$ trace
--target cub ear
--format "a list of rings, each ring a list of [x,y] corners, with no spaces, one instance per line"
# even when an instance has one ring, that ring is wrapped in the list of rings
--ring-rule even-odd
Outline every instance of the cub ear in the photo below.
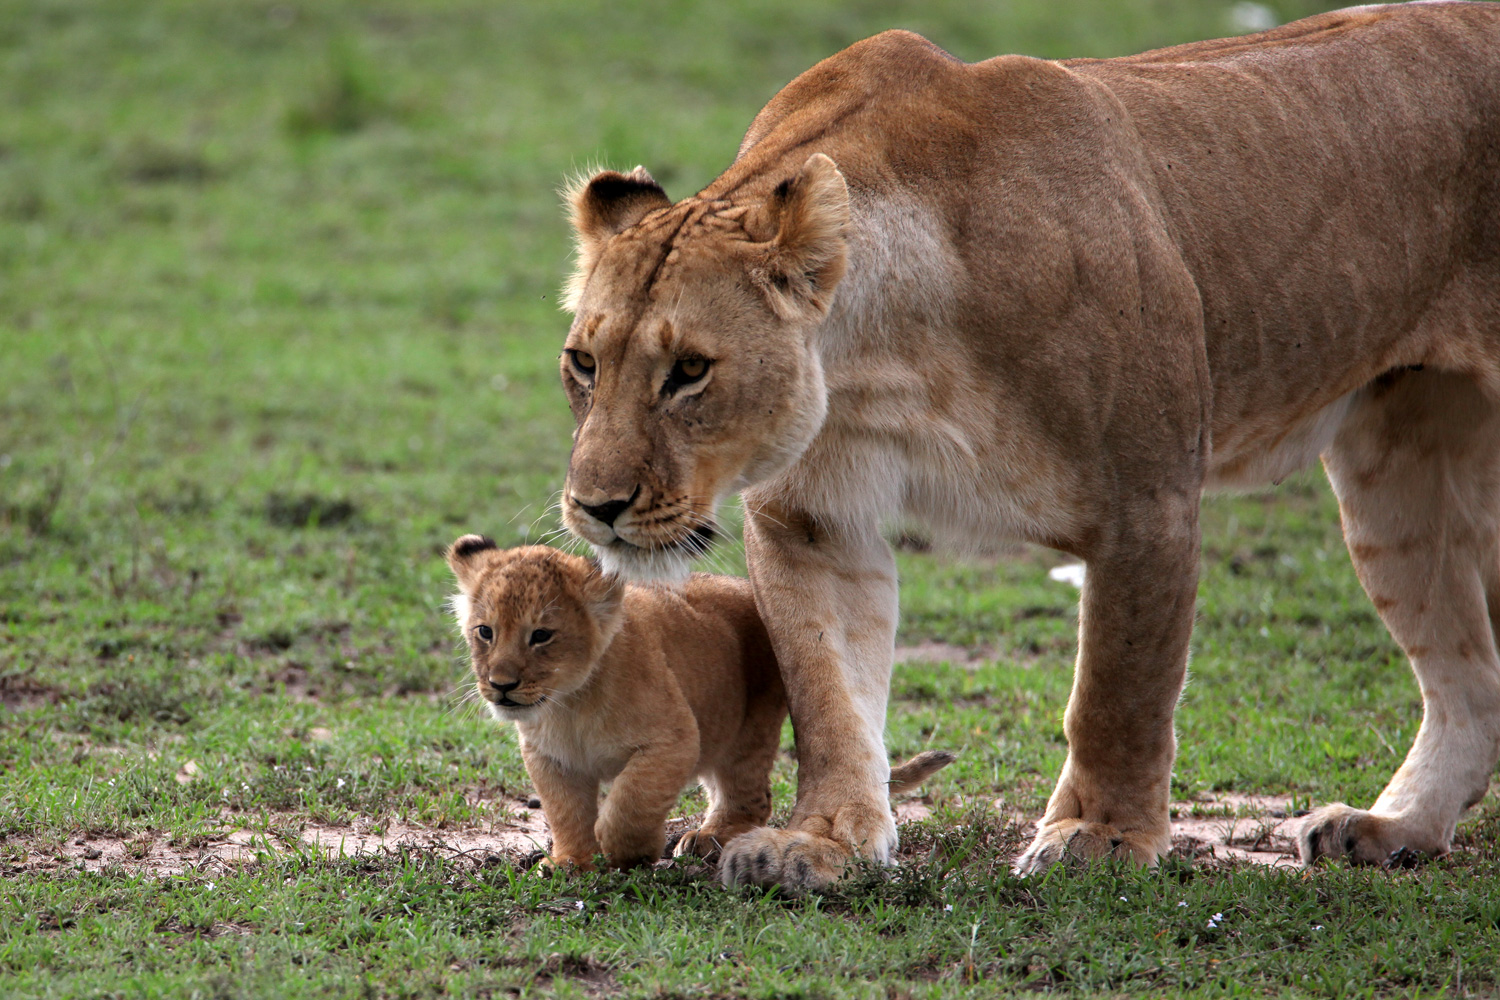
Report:
[[[779,183],[763,208],[766,222],[775,227],[761,278],[774,310],[789,319],[811,308],[820,314],[828,311],[834,289],[844,272],[847,259],[846,235],[850,222],[849,196],[844,177],[830,157],[816,152],[805,162],[798,174]]]
[[[619,616],[625,591],[625,583],[620,577],[603,572],[596,562],[590,560],[590,567],[583,584],[583,600],[591,617],[597,622],[601,631],[611,637],[619,624]]]
[[[446,561],[454,573],[461,589],[466,593],[470,591],[477,577],[479,567],[477,557],[482,552],[498,549],[498,545],[489,537],[476,534],[467,534],[457,539],[446,551]]]
[[[670,206],[671,202],[664,190],[641,165],[626,175],[612,170],[598,173],[587,181],[573,185],[565,194],[575,235],[578,258],[576,270],[565,293],[564,306],[570,311],[575,309],[585,281],[605,243],[611,237],[631,227],[652,211]]]

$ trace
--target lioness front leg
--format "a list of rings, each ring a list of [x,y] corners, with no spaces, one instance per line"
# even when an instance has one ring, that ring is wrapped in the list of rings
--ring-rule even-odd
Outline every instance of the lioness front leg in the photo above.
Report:
[[[1170,848],[1169,795],[1175,744],[1173,712],[1183,684],[1194,612],[1198,558],[1197,495],[1161,500],[1106,549],[1089,560],[1080,604],[1080,648],[1064,725],[1070,752],[1033,842],[1014,865],[1018,875],[1039,871],[1059,862],[1082,862],[1114,856],[1150,866]]]
[[[823,524],[802,512],[747,496],[746,550],[755,597],[780,663],[795,733],[799,768],[796,806],[787,830],[761,828],[741,835],[725,848],[720,870],[725,883],[783,884],[794,889],[818,888],[838,878],[854,854],[887,863],[898,841],[888,797],[889,764],[882,744],[897,615],[897,588],[893,554],[874,526],[855,528]]]

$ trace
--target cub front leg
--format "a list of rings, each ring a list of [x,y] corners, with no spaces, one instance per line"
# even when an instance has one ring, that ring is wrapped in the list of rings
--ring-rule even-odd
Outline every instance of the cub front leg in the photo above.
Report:
[[[1033,842],[1014,864],[1017,874],[1036,873],[1058,862],[1081,863],[1111,856],[1151,866],[1170,849],[1169,801],[1171,772],[1176,746],[1172,715],[1184,681],[1195,602],[1198,559],[1197,495],[1158,507],[1108,549],[1088,560],[1080,607],[1080,645],[1073,687],[1064,719],[1069,755]]]
[[[584,870],[593,870],[593,857],[601,851],[594,831],[598,810],[599,782],[591,777],[566,768],[562,763],[526,745],[523,739],[521,750],[524,762],[540,799],[552,836],[548,862],[553,865],[572,865]]]
[[[782,884],[794,890],[818,888],[838,878],[855,854],[887,864],[898,841],[888,797],[889,764],[882,742],[898,610],[894,557],[875,527],[832,527],[785,505],[747,503],[746,550],[756,600],[779,660],[795,733],[799,767],[796,805],[787,830],[760,828],[740,835],[725,848],[720,873],[726,883]]]
[[[665,823],[683,788],[691,779],[699,757],[699,738],[696,726],[684,706],[688,718],[666,729],[659,740],[637,750],[613,782],[595,827],[595,832],[611,867],[623,868],[653,863],[661,857],[665,844]]]

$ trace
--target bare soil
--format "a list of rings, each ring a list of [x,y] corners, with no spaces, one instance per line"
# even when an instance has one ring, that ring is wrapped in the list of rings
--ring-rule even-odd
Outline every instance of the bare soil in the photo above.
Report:
[[[544,814],[518,801],[505,801],[503,818],[488,826],[437,829],[399,821],[380,823],[361,819],[344,826],[301,822],[296,843],[289,843],[275,833],[242,828],[231,830],[214,840],[190,846],[173,844],[164,837],[144,834],[135,837],[91,836],[71,838],[65,843],[27,843],[25,860],[4,864],[5,874],[53,869],[68,866],[91,871],[118,866],[132,872],[161,877],[213,870],[253,862],[259,854],[313,849],[330,858],[389,853],[404,849],[428,850],[480,860],[497,856],[516,861],[546,849],[550,838]],[[1173,853],[1180,856],[1276,867],[1298,866],[1290,804],[1283,797],[1227,794],[1220,797],[1173,805]],[[894,810],[899,825],[928,818],[933,810],[921,797],[896,802]],[[675,817],[667,823],[670,834],[692,826],[689,817]],[[280,830],[299,824],[289,815]]]

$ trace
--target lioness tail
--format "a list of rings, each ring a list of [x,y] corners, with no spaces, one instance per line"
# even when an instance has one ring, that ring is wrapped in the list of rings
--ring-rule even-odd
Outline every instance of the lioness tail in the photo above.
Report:
[[[906,762],[891,768],[889,790],[891,794],[903,793],[916,789],[931,775],[952,763],[956,758],[956,754],[950,751],[934,750],[921,752]]]

